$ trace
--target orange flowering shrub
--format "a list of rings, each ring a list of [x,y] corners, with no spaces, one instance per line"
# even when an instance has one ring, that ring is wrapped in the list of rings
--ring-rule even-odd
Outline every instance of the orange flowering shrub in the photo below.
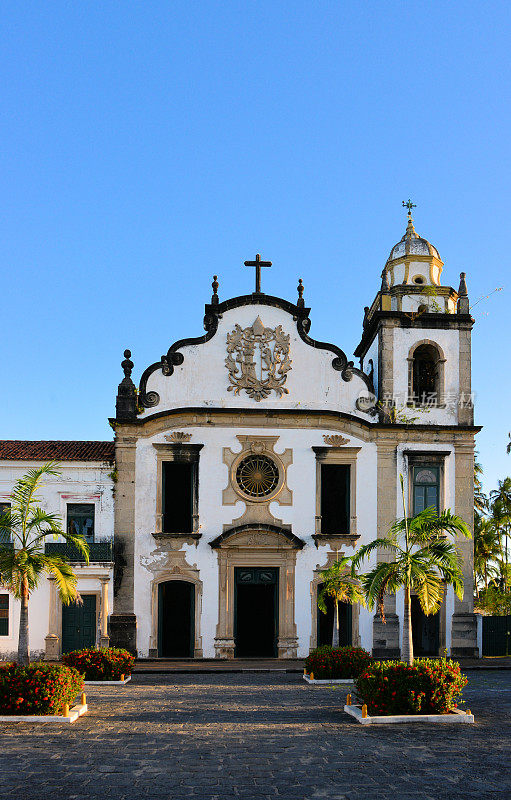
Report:
[[[431,659],[425,658],[416,660],[412,667],[401,661],[375,662],[362,672],[355,682],[357,698],[362,704],[366,704],[369,715],[426,714],[432,713],[441,714],[452,712],[457,706],[457,701],[468,681],[467,677],[461,674],[459,664],[449,659]]]
[[[23,667],[13,663],[0,663],[0,715],[62,715],[65,703],[71,706],[83,686],[83,677],[77,670],[61,665],[52,665],[38,662]]]
[[[372,656],[366,651],[361,648],[348,646],[334,649],[330,646],[323,646],[311,651],[305,662],[305,669],[308,674],[314,673],[314,679],[340,679],[355,678],[373,661]]]
[[[131,674],[135,658],[127,650],[119,648],[87,648],[80,650],[76,650],[65,654],[62,658],[63,663],[76,669],[84,675],[85,680],[119,681],[122,675],[127,676]]]

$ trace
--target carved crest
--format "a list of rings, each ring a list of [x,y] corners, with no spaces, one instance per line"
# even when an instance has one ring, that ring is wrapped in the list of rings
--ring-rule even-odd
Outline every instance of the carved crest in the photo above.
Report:
[[[244,329],[237,324],[232,332],[227,334],[227,356],[225,363],[229,373],[229,380],[231,384],[227,389],[237,395],[243,390],[252,398],[258,401],[269,396],[273,389],[278,397],[289,392],[285,385],[287,378],[287,374],[292,368],[289,356],[290,346],[290,335],[283,332],[281,324],[275,328],[265,327],[258,315],[253,325]]]
[[[345,445],[349,443],[349,439],[346,438],[340,435],[323,435],[324,443],[331,446],[340,446]]]

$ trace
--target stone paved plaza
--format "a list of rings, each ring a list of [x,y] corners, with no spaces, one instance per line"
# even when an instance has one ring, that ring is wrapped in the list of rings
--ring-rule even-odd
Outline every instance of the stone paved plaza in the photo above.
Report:
[[[299,675],[280,672],[206,675],[138,675],[125,687],[99,687],[88,692],[90,713],[70,726],[17,724],[0,725],[0,798],[85,800],[89,798],[171,798],[175,800],[224,798],[310,800],[330,799],[439,800],[472,798],[508,800],[511,796],[511,671],[469,672],[470,683],[464,695],[478,722],[473,726],[360,726],[342,712],[345,690],[306,686]]]

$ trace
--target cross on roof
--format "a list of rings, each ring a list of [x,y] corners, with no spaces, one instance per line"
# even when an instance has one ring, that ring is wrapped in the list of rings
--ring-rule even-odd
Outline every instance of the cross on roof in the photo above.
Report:
[[[408,210],[408,215],[411,216],[412,210],[412,208],[416,207],[416,204],[412,203],[412,202],[409,198],[407,202],[403,201],[402,202],[402,206],[407,208]]]
[[[255,293],[257,294],[261,293],[261,267],[272,267],[272,261],[261,261],[261,257],[260,254],[256,254],[255,261],[245,261],[244,266],[255,267],[255,280],[256,278],[255,287]]]

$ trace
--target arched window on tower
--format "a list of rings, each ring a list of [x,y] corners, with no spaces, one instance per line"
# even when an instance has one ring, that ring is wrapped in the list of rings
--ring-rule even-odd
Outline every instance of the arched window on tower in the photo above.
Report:
[[[409,365],[409,404],[431,408],[443,405],[443,369],[445,361],[439,347],[435,343],[429,342],[417,343],[411,351],[408,359]]]

